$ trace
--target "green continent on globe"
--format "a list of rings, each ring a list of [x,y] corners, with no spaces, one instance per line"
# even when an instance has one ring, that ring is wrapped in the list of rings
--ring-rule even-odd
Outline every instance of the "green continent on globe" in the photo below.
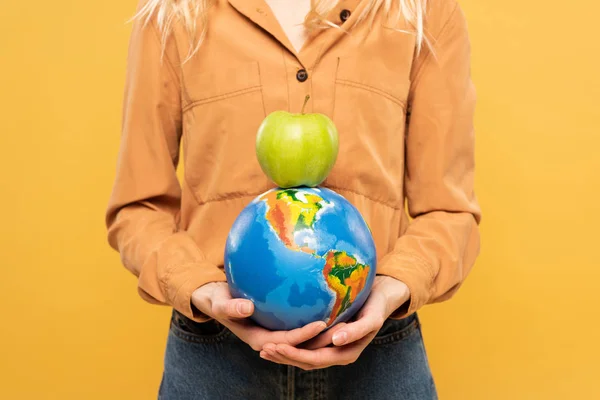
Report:
[[[358,263],[355,257],[344,251],[330,250],[324,257],[326,261],[323,273],[328,286],[335,292],[336,297],[334,305],[328,321],[328,325],[332,324],[337,317],[352,305],[358,294],[362,291],[365,286],[370,269],[368,265]]]
[[[328,202],[319,196],[311,193],[301,192],[295,189],[287,189],[267,192],[260,199],[266,202],[268,209],[266,213],[266,219],[285,246],[294,251],[300,251],[311,254],[315,254],[315,250],[305,246],[299,246],[294,239],[294,233],[300,230],[307,229],[312,229],[318,214]]]

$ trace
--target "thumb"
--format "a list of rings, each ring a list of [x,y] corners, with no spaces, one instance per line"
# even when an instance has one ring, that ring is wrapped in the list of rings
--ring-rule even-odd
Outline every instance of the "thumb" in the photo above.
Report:
[[[215,311],[218,317],[225,318],[245,318],[251,316],[254,310],[254,305],[252,301],[244,299],[229,299],[218,303]]]

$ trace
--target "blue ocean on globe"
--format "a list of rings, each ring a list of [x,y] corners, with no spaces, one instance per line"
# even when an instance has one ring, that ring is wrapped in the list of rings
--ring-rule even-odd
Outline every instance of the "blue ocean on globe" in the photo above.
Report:
[[[326,188],[273,189],[257,197],[239,215],[232,227],[227,240],[225,252],[225,270],[232,297],[252,300],[256,307],[251,319],[260,325],[272,330],[288,330],[300,327],[314,321],[325,321],[329,327],[351,318],[365,302],[371,289],[376,271],[376,250],[370,230],[358,210],[342,196]]]

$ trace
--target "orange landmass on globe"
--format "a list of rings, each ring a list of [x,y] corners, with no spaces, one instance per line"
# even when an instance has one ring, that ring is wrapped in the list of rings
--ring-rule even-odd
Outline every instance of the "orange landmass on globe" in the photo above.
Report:
[[[355,301],[356,297],[365,287],[370,268],[369,266],[358,263],[356,259],[344,251],[338,251],[332,250],[325,255],[326,262],[323,271],[324,278],[328,285],[335,293],[336,299],[328,321],[328,325],[332,324],[336,317],[346,310]]]
[[[298,246],[294,239],[294,232],[303,229],[312,228],[318,213],[323,207],[324,199],[316,195],[308,193],[302,193],[302,196],[297,196],[298,191],[293,189],[286,190],[272,191],[265,194],[261,199],[267,203],[268,209],[266,214],[266,218],[275,231],[279,238],[284,244],[288,248],[295,251],[301,251],[310,254],[314,254],[315,250],[305,246]]]

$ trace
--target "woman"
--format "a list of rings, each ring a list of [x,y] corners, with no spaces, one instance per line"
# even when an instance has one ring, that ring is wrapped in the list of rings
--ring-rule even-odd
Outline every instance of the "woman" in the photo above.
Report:
[[[473,190],[474,154],[473,116],[475,96],[470,77],[470,47],[464,15],[455,0],[328,0],[321,1],[231,0],[144,0],[140,5],[130,42],[121,149],[114,188],[107,213],[110,244],[121,253],[123,264],[138,277],[138,292],[148,302],[169,305],[174,309],[166,352],[160,399],[277,399],[281,398],[432,399],[437,397],[426,357],[416,311],[425,304],[447,300],[459,289],[479,253],[480,211]],[[257,128],[268,113],[277,110],[300,111],[306,94],[310,94],[309,111],[330,115],[340,132],[340,152],[335,166],[324,185],[343,195],[358,208],[371,227],[379,256],[376,280],[369,298],[353,322],[338,325],[320,335],[325,323],[317,322],[290,332],[272,332],[256,326],[247,319],[253,312],[252,301],[230,298],[223,269],[224,243],[235,217],[255,197],[272,187],[256,160],[254,145]],[[176,173],[181,142],[184,156],[184,177],[180,185]]]

